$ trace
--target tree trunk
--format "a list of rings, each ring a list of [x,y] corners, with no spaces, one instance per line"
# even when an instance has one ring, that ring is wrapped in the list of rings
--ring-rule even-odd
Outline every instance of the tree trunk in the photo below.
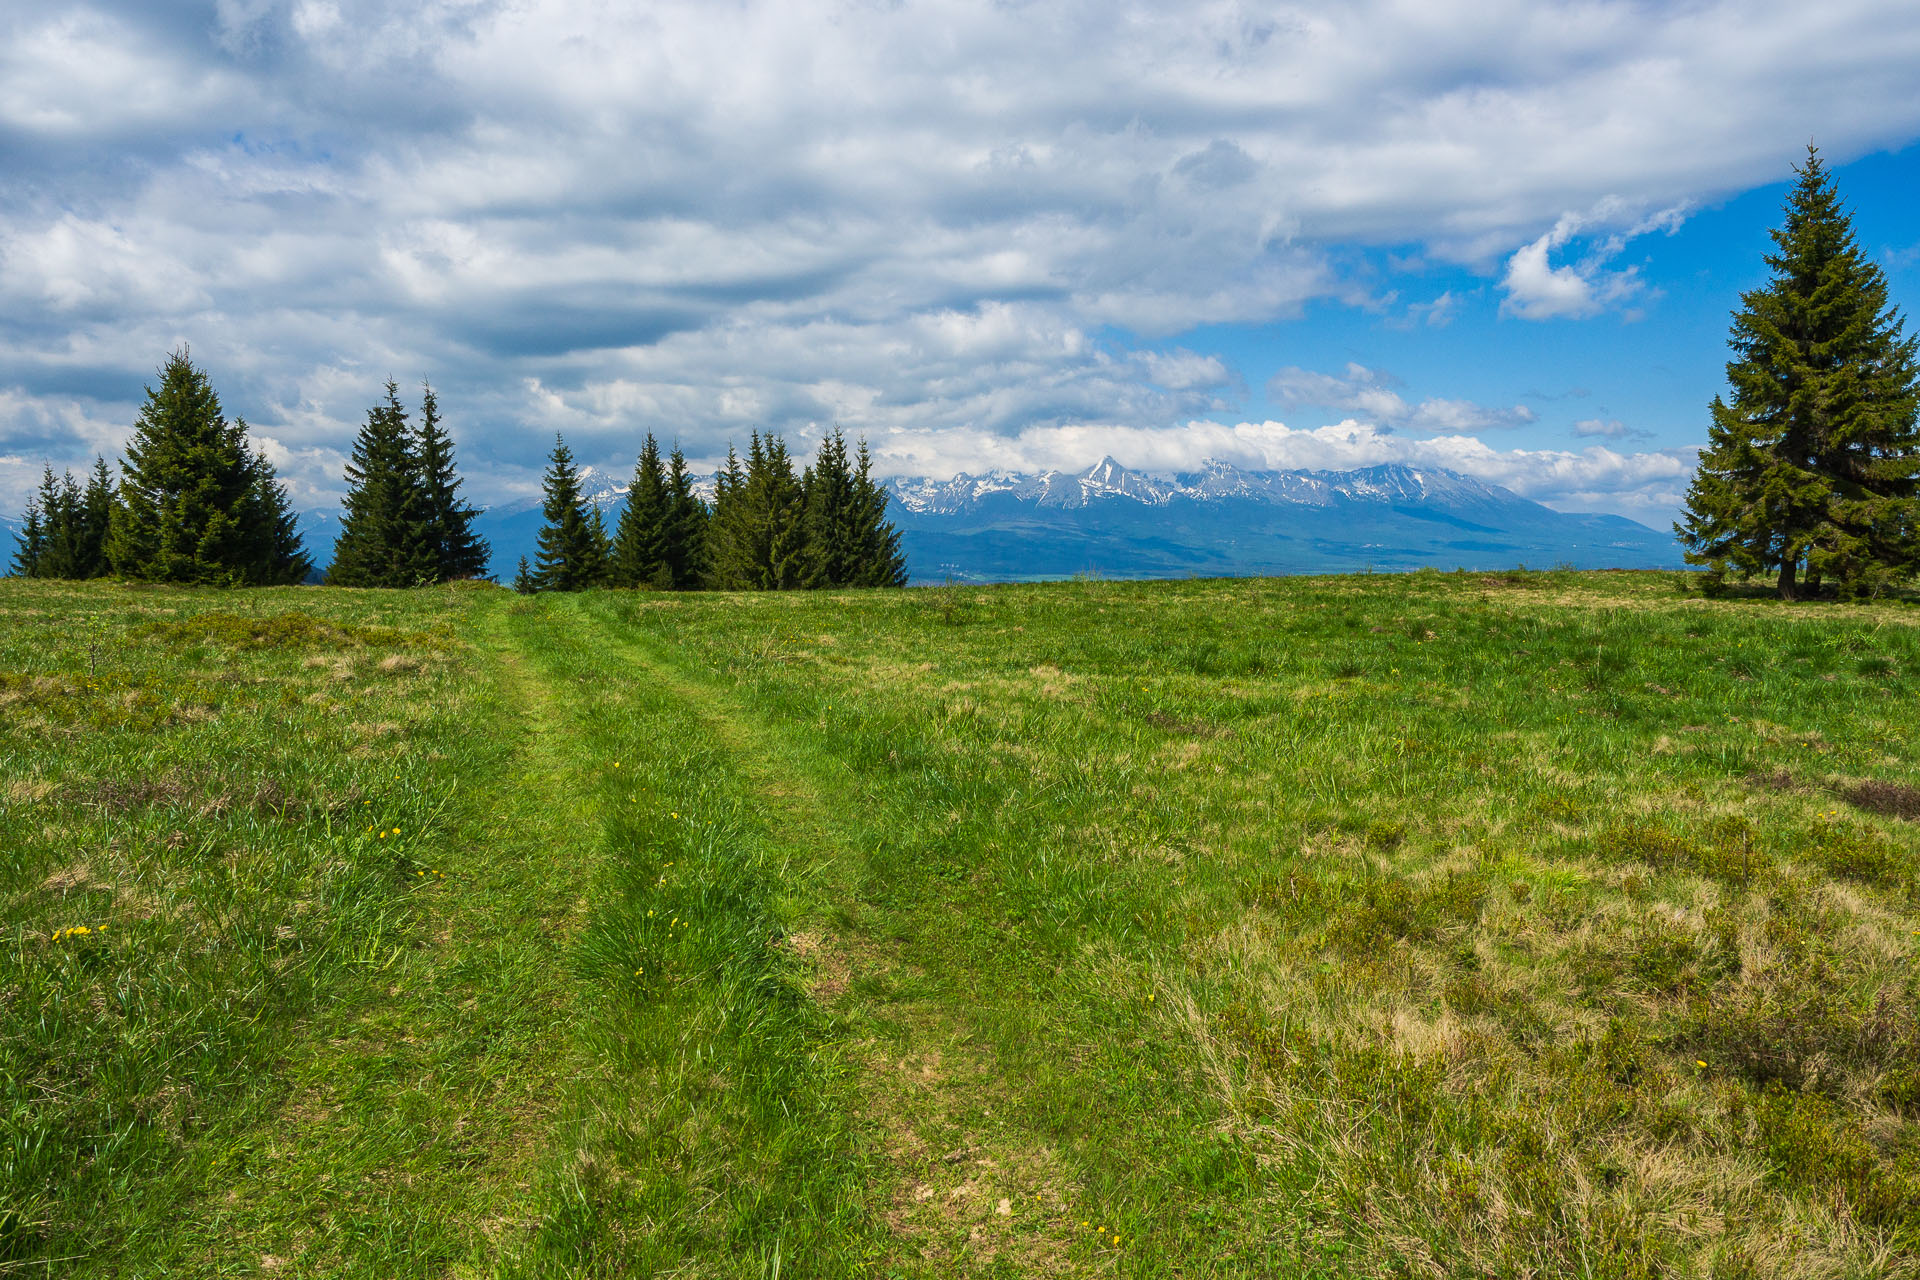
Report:
[[[1778,583],[1778,593],[1780,600],[1791,601],[1796,599],[1796,576],[1798,565],[1798,556],[1787,559],[1782,563]]]

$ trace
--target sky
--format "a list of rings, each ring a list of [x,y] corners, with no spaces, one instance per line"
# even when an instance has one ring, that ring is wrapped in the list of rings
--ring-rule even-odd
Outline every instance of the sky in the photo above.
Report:
[[[1816,142],[1904,313],[1920,296],[1920,9],[1907,0],[1569,4],[1474,0],[1336,4],[659,0],[646,4],[550,0],[99,0],[61,6],[0,0],[0,512],[17,513],[40,473],[117,455],[166,354],[184,344],[275,463],[302,510],[335,504],[355,432],[390,377],[413,404],[423,379],[435,386],[472,499],[484,505],[530,495],[557,432],[584,462],[623,477],[649,430],[708,467],[755,429],[777,431],[803,456],[833,424],[868,440],[883,475],[1085,467],[1108,455],[1133,468],[1178,472],[1213,457],[1245,466],[1343,469],[1392,461],[1455,468],[1564,510],[1618,512],[1663,527],[1678,509],[1724,375],[1728,315],[1767,275],[1763,256],[1794,166]]]

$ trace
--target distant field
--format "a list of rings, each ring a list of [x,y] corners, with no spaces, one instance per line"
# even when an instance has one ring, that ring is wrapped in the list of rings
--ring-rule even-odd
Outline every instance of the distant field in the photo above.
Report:
[[[1920,608],[1701,600],[1665,574],[1426,574],[742,596],[514,596],[498,589],[174,591],[0,580],[0,1276],[1887,1276],[1920,1274]]]

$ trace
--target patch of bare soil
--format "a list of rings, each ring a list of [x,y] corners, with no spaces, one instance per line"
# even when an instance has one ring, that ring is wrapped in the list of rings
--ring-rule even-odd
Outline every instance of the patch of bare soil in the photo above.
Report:
[[[1878,815],[1911,821],[1920,820],[1920,789],[1906,784],[1882,780],[1871,780],[1841,788],[1841,795],[1851,804],[1858,808]]]

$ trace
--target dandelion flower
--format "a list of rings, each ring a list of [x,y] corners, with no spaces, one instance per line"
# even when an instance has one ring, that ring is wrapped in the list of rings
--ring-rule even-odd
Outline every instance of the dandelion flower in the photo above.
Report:
[[[1701,1068],[1705,1068],[1709,1065],[1703,1060],[1696,1060],[1696,1065]]]

